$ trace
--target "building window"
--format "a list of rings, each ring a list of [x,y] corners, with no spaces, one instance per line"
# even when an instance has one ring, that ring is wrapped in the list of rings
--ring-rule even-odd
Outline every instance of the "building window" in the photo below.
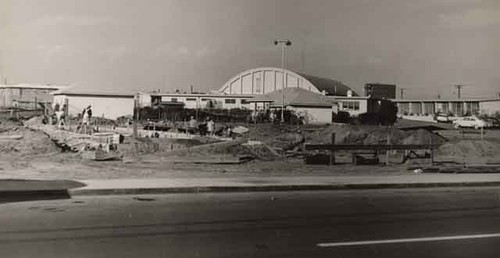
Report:
[[[343,110],[358,111],[360,110],[360,105],[359,101],[344,101],[343,100],[342,105]]]
[[[208,101],[210,99],[204,98],[202,98],[201,101]]]
[[[186,101],[196,101],[196,98],[186,98]]]
[[[250,102],[246,99],[241,99],[241,104],[250,104]]]
[[[177,98],[171,98],[171,102],[177,102]]]
[[[236,104],[236,99],[225,99],[225,104]]]

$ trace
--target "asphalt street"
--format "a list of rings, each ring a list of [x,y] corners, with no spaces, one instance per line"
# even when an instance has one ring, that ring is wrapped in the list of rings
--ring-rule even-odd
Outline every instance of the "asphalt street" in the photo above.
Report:
[[[133,196],[93,196],[68,199],[6,203],[0,204],[0,257],[427,257],[500,257],[500,188],[458,188],[338,191],[194,194],[176,194]]]

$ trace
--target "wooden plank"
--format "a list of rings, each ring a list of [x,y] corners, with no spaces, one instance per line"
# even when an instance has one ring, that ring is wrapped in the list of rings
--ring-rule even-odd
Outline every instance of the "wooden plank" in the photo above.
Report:
[[[2,135],[1,137],[0,135],[0,140],[19,140],[23,138],[23,135]]]
[[[428,145],[410,144],[390,144],[392,145],[384,144],[378,144],[380,145],[375,144],[371,145],[357,144],[333,144],[335,145],[329,144],[305,144],[305,149],[308,150],[405,150],[428,149],[435,149],[439,147],[439,145],[432,145],[426,144]]]

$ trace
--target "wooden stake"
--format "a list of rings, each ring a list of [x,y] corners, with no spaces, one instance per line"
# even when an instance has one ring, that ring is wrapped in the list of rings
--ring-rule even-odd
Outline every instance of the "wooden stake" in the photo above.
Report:
[[[388,165],[389,165],[389,155],[391,151],[392,150],[388,150],[386,151],[385,164]],[[389,145],[390,145],[390,132],[387,136],[387,139],[386,144]]]
[[[332,147],[332,149],[330,151],[330,158],[329,165],[334,165],[335,163],[335,152]],[[335,145],[335,137],[336,139],[335,133],[332,133],[331,138],[331,144],[334,145]]]

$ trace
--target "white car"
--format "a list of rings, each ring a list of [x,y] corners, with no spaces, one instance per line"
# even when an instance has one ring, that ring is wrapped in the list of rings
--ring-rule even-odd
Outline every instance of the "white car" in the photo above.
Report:
[[[453,121],[451,116],[446,115],[448,114],[442,113],[438,113],[434,115],[434,120],[439,123],[451,123]]]
[[[466,127],[478,129],[481,128],[491,127],[492,125],[484,120],[481,119],[477,117],[471,116],[467,117],[463,117],[458,119],[454,121],[453,122],[454,127],[457,128]]]

